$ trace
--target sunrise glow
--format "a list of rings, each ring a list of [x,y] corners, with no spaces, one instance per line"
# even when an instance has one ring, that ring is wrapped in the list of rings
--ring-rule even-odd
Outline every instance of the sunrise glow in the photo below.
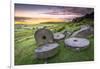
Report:
[[[16,20],[15,18],[15,24],[37,24],[45,22],[59,22],[70,21],[75,18],[77,17],[81,17],[85,15],[87,12],[88,11],[89,13],[88,9],[80,8],[76,8],[76,11],[74,6],[74,10],[72,6],[72,8],[68,7],[64,7],[52,6],[48,6],[34,5],[28,5],[20,4],[16,4],[15,7],[15,16]],[[83,13],[84,12],[86,13]]]

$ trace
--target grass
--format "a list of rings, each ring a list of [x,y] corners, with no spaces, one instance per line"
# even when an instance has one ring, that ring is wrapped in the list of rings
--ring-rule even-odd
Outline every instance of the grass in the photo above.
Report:
[[[36,59],[34,51],[37,46],[36,47],[36,42],[34,38],[34,34],[37,29],[37,27],[42,26],[48,26],[46,27],[52,31],[53,32],[55,32],[60,31],[58,30],[62,28],[60,27],[64,27],[63,30],[67,30],[72,32],[73,31],[80,28],[80,25],[78,25],[73,23],[69,23],[65,24],[66,23],[62,24],[46,24],[32,25],[28,27],[32,27],[34,28],[29,30],[29,29],[16,28],[14,29],[18,31],[15,31],[15,50],[14,54],[15,52],[14,58],[15,56],[15,65],[21,65],[36,64],[43,64],[44,62],[44,60],[40,60]],[[87,38],[90,40],[90,44],[88,48],[86,49],[84,49],[79,52],[77,52],[70,48],[66,47],[65,46],[63,40],[59,42],[59,50],[58,54],[51,58],[48,58],[48,63],[56,63],[69,62],[84,61],[90,61],[94,60],[94,41],[93,34],[91,37],[91,35]]]

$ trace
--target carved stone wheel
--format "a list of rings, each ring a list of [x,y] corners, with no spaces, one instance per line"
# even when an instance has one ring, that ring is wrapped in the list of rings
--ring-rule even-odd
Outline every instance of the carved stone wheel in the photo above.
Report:
[[[54,56],[58,51],[58,46],[60,46],[56,43],[52,43],[50,44],[46,44],[40,47],[39,47],[35,50],[36,56],[38,59],[44,59]]]
[[[42,28],[44,29],[39,29],[36,31],[34,37],[35,35],[35,39],[38,46],[39,46],[43,45],[47,43],[51,43],[55,40],[53,40],[53,35],[51,31],[47,29]]]
[[[54,40],[59,40],[64,39],[65,35],[62,33],[54,33]]]
[[[79,48],[84,48],[88,47],[90,43],[88,39],[82,38],[78,38],[75,37],[71,38],[65,39],[64,44],[65,42],[65,45],[69,47],[74,48],[77,50],[81,49]]]
[[[42,28],[44,29],[39,29],[36,31],[34,37],[35,35],[35,39],[37,44],[37,48],[35,50],[35,54],[38,59],[44,59],[54,56],[58,51],[59,44],[54,42],[53,34],[50,30],[46,29]]]

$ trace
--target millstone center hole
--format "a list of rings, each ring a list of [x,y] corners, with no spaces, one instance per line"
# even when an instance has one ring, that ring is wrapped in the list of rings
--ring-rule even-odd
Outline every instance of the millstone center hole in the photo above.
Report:
[[[56,36],[59,37],[59,35]]]
[[[77,42],[79,40],[74,40],[72,41]]]
[[[46,38],[46,36],[41,37],[45,40]]]

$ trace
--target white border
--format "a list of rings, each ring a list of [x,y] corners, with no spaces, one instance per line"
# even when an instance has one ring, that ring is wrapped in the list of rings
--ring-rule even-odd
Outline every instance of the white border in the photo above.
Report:
[[[44,5],[50,5],[63,6],[67,6],[82,7],[88,7],[95,8],[95,6],[92,2],[91,4],[91,1],[87,1],[87,2],[83,0],[79,0],[75,2],[76,1],[70,0],[62,0],[64,1],[61,0],[57,1],[59,0],[55,0],[55,3],[54,0],[53,1],[51,0],[46,0],[48,1],[44,0],[40,1],[41,0],[33,0],[35,1],[31,0],[15,0],[11,2],[11,68],[14,69],[34,69],[32,68],[39,69],[43,68],[48,69],[53,69],[51,68],[56,69],[56,68],[61,69],[66,69],[66,68],[70,69],[71,67],[71,69],[78,68],[78,69],[82,67],[87,66],[87,67],[90,66],[91,68],[92,64],[93,66],[95,62],[89,62],[91,61],[87,62],[78,62],[68,63],[64,63],[50,64],[46,64],[32,65],[23,65],[15,66],[14,63],[14,34],[13,36],[14,32],[14,3],[30,4],[35,4],[39,5],[37,4]],[[67,68],[66,66],[67,64]]]
[[[95,0],[14,0],[14,3],[18,3],[31,4],[38,4],[49,5],[53,5],[66,6],[72,6],[85,7],[95,7]]]
[[[11,12],[10,13],[11,17],[10,15],[11,19],[11,25],[10,29],[11,27],[10,33],[11,31],[11,45],[10,48],[11,46],[10,56],[11,54],[10,61],[11,59],[10,65],[11,69],[13,69],[15,65],[14,64],[14,3],[15,2],[11,1]]]

